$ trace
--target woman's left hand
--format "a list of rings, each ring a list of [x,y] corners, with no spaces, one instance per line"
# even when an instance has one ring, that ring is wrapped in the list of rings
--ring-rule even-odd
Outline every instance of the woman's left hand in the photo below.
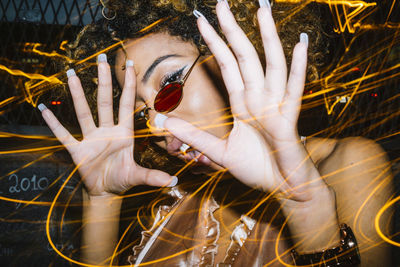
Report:
[[[289,80],[287,77],[287,68],[284,54],[269,7],[263,7],[258,10],[258,17],[266,58],[266,70],[265,74],[257,53],[255,49],[235,20],[227,5],[224,1],[220,1],[216,8],[220,25],[231,47],[232,51],[218,35],[210,24],[202,16],[198,20],[198,27],[208,46],[218,62],[229,95],[233,118],[233,127],[227,139],[220,139],[178,118],[170,118],[166,120],[164,125],[171,133],[184,142],[201,151],[216,163],[228,169],[238,179],[251,187],[259,187],[281,198],[299,201],[306,201],[312,198],[314,191],[308,189],[326,187],[313,163],[301,142],[297,132],[297,123],[304,86],[307,61],[308,36],[302,33],[300,42],[294,48]]]

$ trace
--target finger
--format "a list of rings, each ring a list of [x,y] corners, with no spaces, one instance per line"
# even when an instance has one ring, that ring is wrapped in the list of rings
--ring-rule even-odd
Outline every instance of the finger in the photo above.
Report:
[[[201,17],[198,20],[198,24],[199,30],[211,52],[213,53],[221,71],[222,76],[229,95],[230,105],[231,103],[232,114],[235,116],[247,116],[247,111],[243,103],[244,84],[242,80],[240,71],[236,60],[230,49],[207,21]]]
[[[78,121],[82,131],[83,136],[85,136],[97,127],[96,126],[93,120],[92,114],[91,112],[84,93],[80,80],[76,75],[75,70],[71,69],[67,71],[68,83],[71,94],[73,101]]]
[[[222,164],[226,141],[222,140],[211,134],[203,130],[197,128],[191,124],[181,119],[175,118],[167,118],[164,123],[164,127],[176,137],[183,142],[195,148],[206,155],[210,159],[218,164]]]
[[[137,181],[139,180],[141,184],[150,185],[150,186],[167,187],[172,187],[176,185],[178,181],[177,177],[169,175],[169,174],[159,170],[145,168],[140,166],[137,166],[135,172],[130,179],[131,186],[132,185],[137,185]]]
[[[258,11],[257,15],[260,27],[260,31],[264,47],[265,54],[266,58],[266,75],[265,80],[266,84],[266,88],[274,99],[282,99],[285,93],[287,77],[287,69],[286,62],[283,49],[278,35],[272,15],[270,7],[261,7]]]
[[[134,121],[133,119],[134,109],[135,97],[136,77],[133,65],[134,64],[132,60],[126,60],[125,76],[125,80],[123,89],[120,101],[119,114],[119,124],[124,126],[129,129],[133,130]]]
[[[105,54],[100,54],[98,57],[98,89],[97,102],[98,106],[99,126],[104,127],[109,127],[114,125],[113,116],[113,109],[112,86],[112,81],[110,67],[107,62],[107,58]]]
[[[288,81],[287,89],[283,108],[293,110],[295,112],[299,112],[303,93],[306,76],[307,60],[307,54],[308,38],[307,34],[303,33],[300,36],[300,42],[295,47],[293,53],[292,63]],[[285,111],[291,111],[287,110]]]
[[[44,104],[40,104],[38,107],[41,112],[44,119],[51,130],[57,138],[69,151],[73,151],[74,146],[78,144],[79,143],[62,125],[54,115]]]
[[[235,55],[240,68],[241,74],[246,90],[263,90],[264,86],[264,72],[256,50],[246,35],[237,23],[226,2],[222,1],[217,5],[216,10],[220,26],[230,45]]]

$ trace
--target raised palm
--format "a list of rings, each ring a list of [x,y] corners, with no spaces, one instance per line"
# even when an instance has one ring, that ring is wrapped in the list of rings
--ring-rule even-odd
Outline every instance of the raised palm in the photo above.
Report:
[[[260,187],[264,190],[282,195],[287,198],[303,201],[310,197],[309,191],[310,185],[325,186],[317,170],[300,141],[297,131],[297,122],[305,80],[308,38],[305,34],[301,34],[301,42],[297,44],[294,50],[291,71],[288,80],[286,63],[283,50],[268,6],[258,10],[258,18],[266,56],[267,67],[265,73],[258,57],[256,50],[236,22],[225,1],[220,1],[217,6],[217,13],[220,24],[231,47],[230,49],[203,17],[199,18],[198,25],[201,33],[208,46],[219,64],[229,96],[234,120],[233,128],[227,139],[220,139],[194,127],[188,123],[176,118],[171,118],[165,121],[165,127],[184,142],[188,143],[204,153],[212,160],[226,168],[237,178],[244,183],[253,186]]]
[[[134,144],[134,129],[133,117],[135,94],[136,78],[132,64],[127,64],[124,89],[120,100],[119,123],[115,126],[113,117],[111,77],[110,68],[105,59],[105,55],[101,55],[102,61],[98,65],[99,76],[98,103],[99,127],[95,125],[79,79],[73,70],[68,71],[69,77],[68,81],[76,112],[83,136],[82,142],[77,140],[64,128],[51,111],[41,106],[43,117],[60,142],[66,147],[78,169],[89,195],[99,195],[120,193],[138,184],[145,184],[157,186],[165,186],[171,184],[173,177],[166,173],[161,171],[144,168],[136,164],[133,154]]]

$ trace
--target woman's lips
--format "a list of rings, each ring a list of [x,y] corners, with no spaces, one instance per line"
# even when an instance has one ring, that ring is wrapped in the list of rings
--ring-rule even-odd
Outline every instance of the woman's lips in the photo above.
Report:
[[[172,155],[178,155],[180,151],[180,147],[182,146],[183,142],[176,138],[177,137],[171,136],[166,136],[166,141],[167,145],[166,148],[168,153]]]

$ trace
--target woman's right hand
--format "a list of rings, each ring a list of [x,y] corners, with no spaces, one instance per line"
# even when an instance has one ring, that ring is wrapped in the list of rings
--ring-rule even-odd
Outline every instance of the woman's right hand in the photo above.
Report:
[[[82,86],[79,79],[73,70],[68,71],[68,82],[78,120],[84,137],[81,141],[76,140],[61,124],[51,111],[42,104],[38,106],[46,122],[59,141],[66,147],[78,169],[89,195],[96,196],[121,193],[136,185],[143,184],[154,186],[168,186],[176,184],[177,178],[159,170],[149,169],[139,166],[134,160],[134,119],[133,121],[136,84],[136,77],[132,61],[127,60],[125,75],[125,82],[120,101],[119,116],[119,122],[116,126],[113,119],[112,82],[110,67],[104,53],[98,56],[98,93],[97,97],[99,128],[95,124],[90,109],[86,100]]]

